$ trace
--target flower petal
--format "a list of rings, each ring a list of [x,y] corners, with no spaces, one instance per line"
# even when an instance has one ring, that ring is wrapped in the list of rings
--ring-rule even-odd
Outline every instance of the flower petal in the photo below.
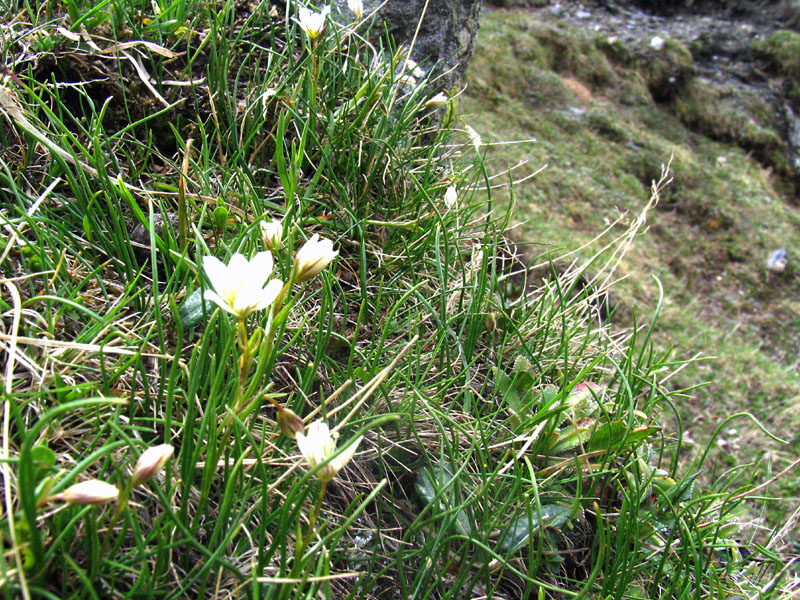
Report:
[[[248,267],[248,276],[260,282],[260,287],[262,287],[269,277],[273,269],[273,260],[272,253],[268,251],[261,251],[254,256],[250,261]]]
[[[221,297],[218,294],[211,290],[207,290],[204,292],[203,299],[213,302],[228,313],[238,316],[236,311]]]
[[[278,279],[272,279],[262,291],[261,294],[262,296],[258,308],[261,309],[273,304],[283,288],[284,283]]]
[[[205,256],[203,259],[203,268],[212,286],[216,289],[222,289],[227,287],[228,277],[228,269],[225,264],[214,256]]]
[[[364,436],[360,436],[356,439],[331,462],[331,464],[336,472],[337,473],[351,460],[357,450],[358,447]]]

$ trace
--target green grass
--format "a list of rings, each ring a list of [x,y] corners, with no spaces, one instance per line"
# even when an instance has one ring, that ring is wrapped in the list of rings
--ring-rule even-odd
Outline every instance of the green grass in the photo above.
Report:
[[[526,246],[525,259],[545,266],[530,271],[506,235],[510,217],[492,193],[484,153],[465,136],[466,120],[438,119],[425,105],[435,64],[415,87],[399,82],[408,49],[373,45],[368,27],[341,26],[335,14],[315,42],[302,31],[294,13],[271,15],[267,3],[25,2],[1,1],[0,55],[16,74],[0,88],[0,214],[5,234],[1,256],[4,366],[0,588],[6,598],[292,598],[629,597],[721,598],[739,594],[784,598],[793,582],[783,563],[784,533],[757,537],[748,498],[764,495],[756,469],[710,466],[702,448],[686,463],[680,392],[665,383],[685,363],[653,344],[656,320],[672,313],[661,295],[642,323],[628,311],[628,325],[612,329],[599,317],[602,294],[619,273],[620,261],[644,232],[636,218],[619,224],[616,240],[567,267]],[[267,306],[233,315],[203,297],[221,285],[206,259],[251,260],[272,248],[275,278],[286,284]],[[550,178],[550,184],[519,187],[520,202],[534,189],[558,203],[575,200],[573,219],[584,221],[572,238],[555,238],[565,247],[600,232],[580,209],[604,183],[587,179],[579,190]],[[338,254],[312,278],[303,276],[301,249],[314,234],[331,241]],[[310,435],[323,418],[340,437],[306,460],[292,435]],[[147,480],[137,462],[146,450],[167,443],[175,453]],[[112,485],[114,493],[88,505],[72,485],[96,479]],[[282,248],[261,235],[261,224],[277,218],[283,223]],[[628,135],[598,112],[595,127]],[[341,471],[343,452],[358,440],[357,452]],[[628,187],[649,194],[650,184],[629,178]],[[449,186],[457,188],[457,204],[444,203]],[[545,229],[532,241],[553,244]],[[549,127],[570,127],[569,114]],[[264,269],[243,279],[265,280]]]

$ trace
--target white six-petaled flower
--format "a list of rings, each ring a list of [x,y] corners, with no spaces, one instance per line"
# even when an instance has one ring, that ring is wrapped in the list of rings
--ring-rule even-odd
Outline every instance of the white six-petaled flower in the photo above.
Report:
[[[336,452],[336,441],[327,424],[322,419],[309,424],[307,433],[296,433],[296,439],[301,455],[311,470],[324,463],[324,466],[317,471],[317,475],[321,481],[327,482],[333,479],[352,458],[363,437],[358,437],[344,450],[333,459],[329,460]]]
[[[295,258],[295,282],[304,282],[311,279],[325,269],[338,255],[338,251],[334,251],[332,241],[325,239],[320,239],[318,234],[314,234],[299,250]]]
[[[265,309],[273,303],[282,289],[283,283],[277,279],[273,279],[264,287],[273,269],[273,260],[270,252],[266,251],[257,253],[249,262],[242,254],[234,253],[227,266],[215,257],[207,256],[203,258],[204,269],[214,290],[205,290],[204,298],[215,303],[224,310],[242,319],[257,310]]]
[[[301,5],[298,9],[298,17],[297,21],[308,36],[314,41],[321,35],[325,28],[326,18],[330,10],[330,6],[326,6],[321,12],[313,12]]]

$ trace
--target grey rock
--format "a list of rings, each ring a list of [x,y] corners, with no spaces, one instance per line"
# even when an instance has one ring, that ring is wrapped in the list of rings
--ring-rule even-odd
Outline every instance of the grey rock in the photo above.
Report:
[[[412,52],[412,58],[427,72],[433,69],[432,77],[438,77],[431,92],[451,89],[462,85],[468,64],[474,49],[474,41],[478,30],[481,5],[480,0],[429,0]],[[426,0],[388,0],[371,19],[359,27],[374,33],[387,31],[397,45],[410,45],[415,35]],[[332,13],[339,22],[348,23],[353,22],[353,17],[347,6],[347,0],[334,0]],[[377,0],[364,0],[364,14],[369,15],[382,4]]]
[[[788,262],[788,253],[785,248],[781,247],[770,254],[767,260],[766,265],[768,270],[776,272],[782,272],[786,269]]]

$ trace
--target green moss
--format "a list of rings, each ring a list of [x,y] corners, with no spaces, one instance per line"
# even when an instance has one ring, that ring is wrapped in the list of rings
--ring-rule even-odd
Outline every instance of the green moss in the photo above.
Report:
[[[694,65],[691,53],[678,41],[667,37],[661,51],[649,50],[637,55],[634,60],[635,67],[642,74],[653,97],[658,102],[667,102],[680,94],[694,73]]]
[[[756,54],[780,73],[800,81],[800,33],[789,30],[779,30],[765,40],[758,40],[753,43],[753,48]]]
[[[597,109],[589,112],[587,121],[590,127],[599,134],[617,143],[624,143],[628,141],[630,137],[629,132],[619,120],[617,115],[612,111],[605,109]]]
[[[733,143],[752,153],[758,161],[774,170],[789,181],[793,175],[785,153],[783,141],[774,128],[779,127],[774,111],[766,102],[754,96],[743,103],[740,93],[703,79],[693,79],[679,97],[675,98],[672,106],[675,114],[684,125],[713,139],[726,143]]]
[[[629,66],[633,64],[634,55],[629,46],[617,38],[611,38],[604,35],[596,37],[595,42],[596,47],[609,59],[618,65]]]

